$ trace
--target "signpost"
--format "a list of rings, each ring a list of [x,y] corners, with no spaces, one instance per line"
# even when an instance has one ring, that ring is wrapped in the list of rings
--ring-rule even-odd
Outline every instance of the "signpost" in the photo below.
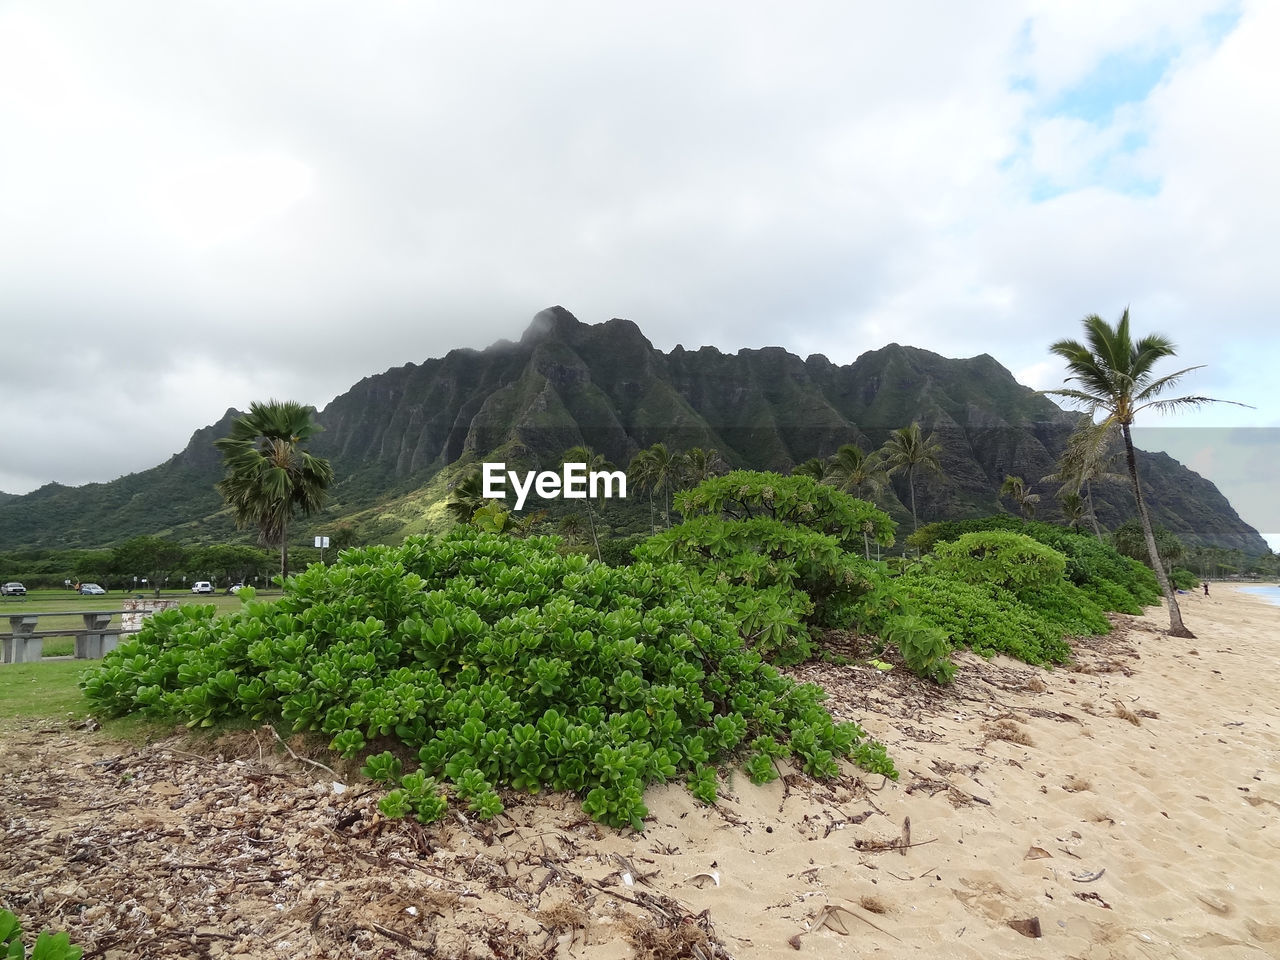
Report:
[[[324,563],[324,550],[328,548],[330,544],[330,538],[327,536],[315,536],[314,541],[315,548],[320,549],[321,553],[321,562]]]

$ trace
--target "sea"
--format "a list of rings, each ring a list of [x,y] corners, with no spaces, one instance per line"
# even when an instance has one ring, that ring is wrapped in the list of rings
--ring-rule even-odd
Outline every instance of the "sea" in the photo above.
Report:
[[[1280,586],[1238,586],[1238,590],[1257,596],[1272,604],[1280,606]]]

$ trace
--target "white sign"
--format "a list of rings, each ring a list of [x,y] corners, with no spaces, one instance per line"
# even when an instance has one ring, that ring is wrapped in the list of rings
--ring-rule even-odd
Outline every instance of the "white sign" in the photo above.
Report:
[[[315,548],[320,549],[322,548],[327,549],[330,544],[330,538],[327,536],[316,536],[314,540]]]

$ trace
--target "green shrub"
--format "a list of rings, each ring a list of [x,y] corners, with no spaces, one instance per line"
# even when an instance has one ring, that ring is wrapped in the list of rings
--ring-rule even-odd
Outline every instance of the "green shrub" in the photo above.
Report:
[[[1015,592],[1043,587],[1061,580],[1066,564],[1065,556],[1026,535],[1007,531],[980,531],[965,534],[952,541],[937,544],[934,550],[936,565],[941,572],[971,584],[986,585]]]
[[[802,660],[811,653],[810,628],[846,625],[858,600],[882,575],[882,568],[848,551],[855,545],[861,550],[864,533],[887,545],[893,542],[893,523],[888,516],[867,503],[820,484],[809,477],[738,471],[709,480],[676,496],[677,505],[687,519],[680,525],[651,537],[634,551],[636,556],[655,563],[679,562],[709,583],[722,584],[742,624],[742,634],[768,658],[784,663]]]
[[[1177,589],[1186,590],[1191,590],[1197,588],[1200,584],[1200,579],[1196,574],[1185,568],[1174,568],[1169,575],[1172,586]]]
[[[949,660],[952,648],[947,631],[930,623],[926,618],[914,614],[892,618],[882,638],[898,647],[908,668],[918,675],[942,685],[951,683],[957,667]]]
[[[1095,537],[1062,527],[1036,521],[1030,521],[1008,515],[998,515],[977,519],[941,522],[924,526],[909,538],[910,543],[925,553],[940,541],[954,540],[967,533],[988,530],[1005,530],[1024,534],[1056,550],[1066,557],[1065,577],[1082,588],[1107,609],[1130,613],[1141,613],[1141,607],[1159,602],[1159,589],[1154,573],[1145,565],[1117,553],[1110,545],[1099,542]],[[1117,590],[1127,595],[1127,601],[1121,598]]]
[[[212,606],[185,606],[156,614],[83,681],[88,698],[106,712],[181,718],[194,727],[249,716],[331,735],[333,749],[352,757],[383,737],[417,753],[419,770],[405,773],[392,752],[367,757],[367,773],[395,786],[383,801],[384,813],[430,820],[444,814],[448,783],[458,798],[489,817],[501,809],[493,787],[568,790],[583,796],[585,811],[611,825],[642,827],[645,786],[683,776],[707,784],[702,767],[744,758],[755,776],[762,737],[806,769],[828,774],[834,757],[850,757],[871,771],[897,776],[882,746],[868,741],[858,725],[833,722],[818,687],[793,683],[743,644],[724,587],[693,577],[682,567],[641,562],[619,569],[560,552],[555,538],[513,539],[462,525],[440,540],[410,539],[401,547],[350,548],[332,567],[312,566],[288,582],[285,596],[270,604],[248,593],[240,612],[217,619]]]
[[[638,534],[619,537],[613,537],[601,540],[599,545],[600,551],[600,559],[607,565],[616,567],[623,566],[629,566],[633,561],[633,549],[646,539],[645,535]]]
[[[985,657],[1001,653],[1036,665],[1066,662],[1071,652],[1059,627],[1006,591],[989,592],[984,588],[936,574],[916,571],[904,574],[897,580],[897,587],[903,600],[921,621],[945,632],[956,646],[966,646]]]
[[[737,521],[705,516],[694,518],[654,536],[636,549],[636,556],[655,563],[679,562],[705,581],[723,586],[742,623],[742,634],[767,657],[781,662],[796,662],[811,653],[809,626],[834,626],[847,618],[847,607],[871,587],[876,566],[843,550],[837,538],[763,516]]]
[[[807,528],[836,539],[842,549],[859,553],[863,550],[865,532],[873,542],[885,547],[893,546],[895,525],[888,515],[871,504],[804,476],[740,470],[706,480],[695,488],[675,494],[675,506],[686,519],[698,516],[716,516],[728,520],[743,520],[764,516],[788,525]]]

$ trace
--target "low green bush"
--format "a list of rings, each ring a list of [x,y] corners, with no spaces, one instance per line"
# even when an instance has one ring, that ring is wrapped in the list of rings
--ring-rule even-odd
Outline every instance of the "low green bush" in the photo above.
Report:
[[[1169,574],[1170,582],[1175,589],[1188,590],[1192,590],[1196,588],[1200,585],[1200,578],[1191,571],[1185,568],[1173,568]]]
[[[893,543],[893,520],[871,505],[806,477],[749,471],[739,471],[707,480],[675,498],[686,521],[652,537],[634,550],[637,557],[656,563],[679,562],[709,583],[723,586],[741,622],[743,636],[769,659],[781,663],[797,662],[812,654],[811,627],[844,626],[858,601],[883,575],[883,568],[854,553],[862,551],[864,535],[886,545]]]
[[[979,531],[965,534],[952,541],[938,543],[934,550],[935,565],[943,573],[970,584],[985,585],[1014,592],[1045,587],[1060,580],[1066,566],[1065,557],[1057,551],[1023,534],[1007,531]]]
[[[285,722],[296,731],[324,731],[342,755],[354,758],[389,745],[417,758],[418,770],[405,773],[396,752],[367,756],[366,771],[392,788],[382,802],[388,815],[412,814],[426,822],[444,814],[449,795],[490,817],[501,808],[494,788],[573,790],[590,816],[612,825],[642,828],[644,790],[650,783],[685,777],[703,799],[710,795],[713,765],[740,760],[754,779],[765,779],[774,761],[787,756],[812,775],[834,775],[837,757],[850,757],[868,770],[897,776],[884,749],[855,724],[833,722],[817,686],[795,684],[743,643],[724,588],[675,565],[640,562],[620,569],[559,552],[556,538],[512,539],[461,525],[439,540],[412,538],[401,547],[350,548],[330,567],[315,565],[290,580],[284,597],[270,604],[245,591],[242,611],[217,619],[212,606],[188,606],[156,614],[83,682],[88,698],[104,711],[183,719],[191,727],[240,718]]]
[[[1063,527],[1006,515],[997,515],[975,519],[934,523],[922,527],[909,538],[909,543],[926,553],[938,542],[954,540],[965,534],[978,531],[1001,530],[1025,534],[1063,554],[1066,559],[1065,576],[1069,581],[1082,588],[1098,603],[1105,603],[1105,609],[1137,614],[1141,607],[1159,602],[1159,588],[1154,573],[1143,564],[1119,554],[1115,549],[1092,536]],[[1129,596],[1126,602],[1116,593],[1118,589]]]
[[[601,561],[611,566],[628,566],[634,562],[633,550],[646,539],[645,535],[638,534],[619,537],[613,537],[601,540],[599,545]]]
[[[984,656],[1000,653],[1034,664],[1043,665],[1066,662],[1070,655],[1070,646],[1063,638],[1063,630],[1007,591],[990,592],[982,587],[934,573],[915,571],[902,574],[896,584],[903,601],[922,622],[945,632],[955,646],[965,646]]]

